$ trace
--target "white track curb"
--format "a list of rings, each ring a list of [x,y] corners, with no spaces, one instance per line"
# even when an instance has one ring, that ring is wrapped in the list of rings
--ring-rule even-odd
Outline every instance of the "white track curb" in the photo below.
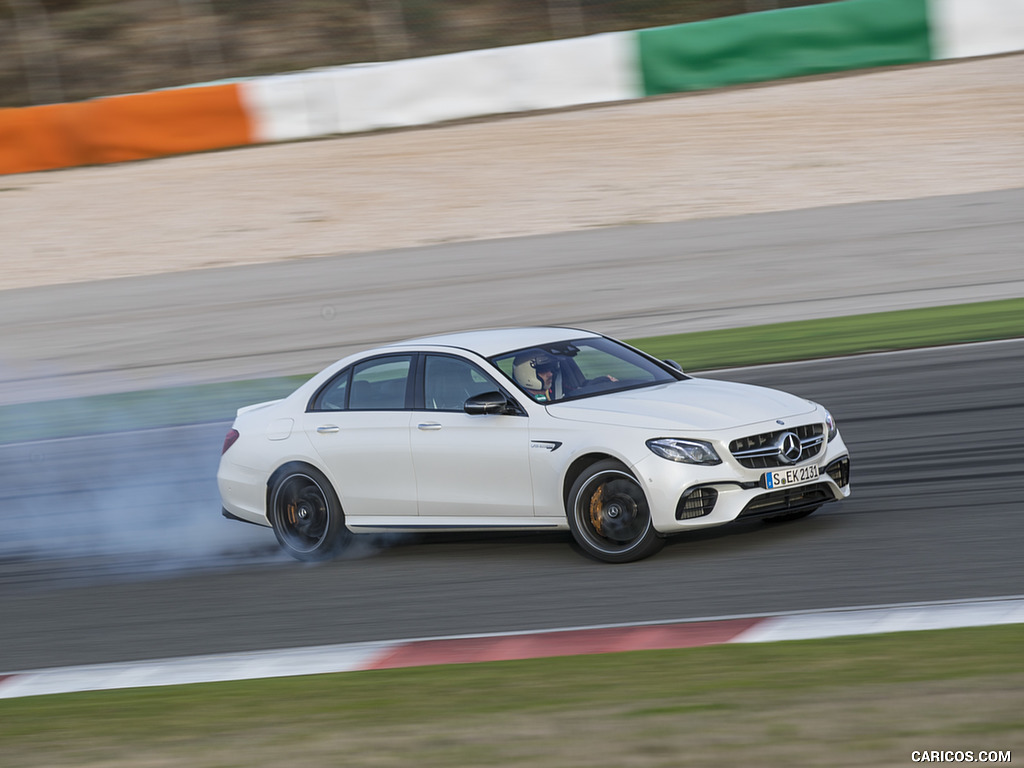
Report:
[[[897,605],[871,608],[837,610],[815,613],[782,615],[768,618],[729,642],[757,643],[790,640],[815,639],[842,636],[943,629],[1024,623],[1024,598],[998,598],[982,601],[953,601],[941,603]]]

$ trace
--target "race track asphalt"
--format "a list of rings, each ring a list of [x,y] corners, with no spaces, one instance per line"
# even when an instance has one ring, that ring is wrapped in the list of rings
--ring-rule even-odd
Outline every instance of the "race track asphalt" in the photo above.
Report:
[[[220,519],[213,475],[225,423],[16,445],[1,448],[3,546],[22,545],[23,557],[0,556],[0,671],[356,641],[674,619],[898,602],[1024,594],[1022,490],[1024,401],[1020,380],[1024,340],[729,371],[723,377],[787,389],[829,405],[837,418],[854,459],[854,496],[799,522],[770,526],[753,522],[679,536],[654,558],[621,567],[591,562],[572,547],[567,534],[479,535],[407,538],[364,546],[351,557],[309,566],[277,554],[271,532]]]
[[[845,205],[814,209],[663,224],[625,226],[556,235],[447,244],[430,247],[4,291],[0,309],[0,404],[204,382],[312,372],[356,349],[417,335],[485,326],[559,324],[589,328],[621,338],[1024,296],[1024,188],[983,193]]]

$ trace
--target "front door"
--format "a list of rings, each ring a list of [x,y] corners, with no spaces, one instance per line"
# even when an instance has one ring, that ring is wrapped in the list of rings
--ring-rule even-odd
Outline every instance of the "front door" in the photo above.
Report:
[[[528,418],[523,415],[469,415],[462,409],[466,399],[475,395],[501,390],[500,386],[475,363],[459,357],[429,354],[424,357],[423,388],[423,409],[412,412],[411,445],[421,517],[500,518],[533,516],[533,497],[530,467]]]

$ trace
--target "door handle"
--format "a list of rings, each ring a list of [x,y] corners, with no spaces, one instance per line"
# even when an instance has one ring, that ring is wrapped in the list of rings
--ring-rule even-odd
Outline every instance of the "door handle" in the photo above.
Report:
[[[336,433],[340,431],[339,427],[335,425],[323,425],[316,429],[317,433],[322,434],[327,434]]]
[[[424,431],[436,431],[442,429],[442,424],[435,422],[427,422],[418,424],[418,429]]]

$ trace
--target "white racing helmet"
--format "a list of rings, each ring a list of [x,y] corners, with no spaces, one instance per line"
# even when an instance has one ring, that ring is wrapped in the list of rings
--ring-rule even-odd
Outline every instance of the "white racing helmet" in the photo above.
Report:
[[[517,355],[513,362],[513,377],[517,384],[526,389],[535,391],[544,389],[544,385],[537,373],[537,369],[547,367],[553,369],[557,369],[557,361],[549,354],[540,350],[533,350],[528,352]]]

